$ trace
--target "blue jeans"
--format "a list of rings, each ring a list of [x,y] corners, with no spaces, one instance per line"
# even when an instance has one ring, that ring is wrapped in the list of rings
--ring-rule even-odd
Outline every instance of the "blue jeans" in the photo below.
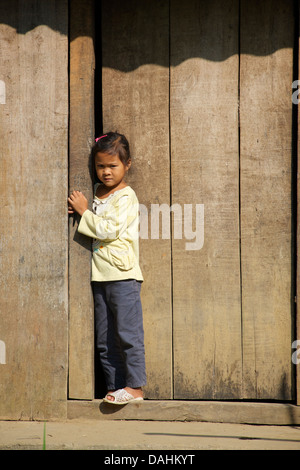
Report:
[[[140,295],[141,283],[131,279],[122,281],[93,282],[94,306],[95,312],[96,346],[105,376],[107,389],[114,390],[127,386],[133,388],[143,387],[146,383],[143,317]]]

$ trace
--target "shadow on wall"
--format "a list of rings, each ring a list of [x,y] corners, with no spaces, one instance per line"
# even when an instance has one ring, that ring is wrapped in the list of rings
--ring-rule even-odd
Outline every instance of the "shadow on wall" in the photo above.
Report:
[[[64,35],[68,35],[68,28],[66,20],[68,16],[68,0],[63,0],[58,2],[52,1],[44,2],[40,0],[2,0],[0,3],[0,17],[1,23],[10,26],[20,34],[25,34],[33,30],[39,26],[44,25]]]
[[[105,22],[107,35],[102,39],[102,47],[106,47],[105,62],[103,66],[117,69],[124,72],[128,72],[146,64],[155,64],[168,67],[178,65],[189,58],[199,57],[212,61],[223,61],[232,55],[240,53],[262,56],[269,55],[279,49],[293,47],[293,30],[298,34],[298,28],[290,22],[293,17],[295,24],[298,18],[298,0],[289,1],[283,0],[230,0],[226,2],[215,0],[208,2],[204,0],[188,0],[184,3],[180,0],[145,0],[141,2],[137,0],[83,0],[80,4],[80,15],[76,15],[76,1],[66,0],[44,2],[40,0],[1,0],[0,13],[1,22],[14,28],[19,34],[25,34],[41,25],[45,25],[64,35],[70,34],[70,42],[80,35],[80,22],[85,23],[81,13],[89,15],[91,3],[94,10],[95,28],[97,38],[102,22]],[[109,30],[113,37],[119,37],[123,46],[117,50],[113,49]],[[68,17],[77,22],[76,28],[68,30],[66,19]],[[91,38],[95,35],[91,26]],[[188,35],[188,41],[184,40],[184,35]],[[288,30],[292,34],[285,34]]]

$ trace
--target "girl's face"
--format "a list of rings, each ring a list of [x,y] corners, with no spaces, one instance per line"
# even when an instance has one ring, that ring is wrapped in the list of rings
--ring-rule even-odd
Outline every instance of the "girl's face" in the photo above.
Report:
[[[106,153],[98,152],[95,156],[95,168],[98,179],[107,187],[112,188],[120,184],[123,180],[131,164],[130,159],[126,165],[121,161],[118,155],[111,155]]]

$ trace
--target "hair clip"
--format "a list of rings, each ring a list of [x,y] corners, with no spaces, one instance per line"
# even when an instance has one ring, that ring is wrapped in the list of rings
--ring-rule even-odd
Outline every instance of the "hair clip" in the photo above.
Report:
[[[103,135],[95,139],[95,142],[99,142],[97,141],[103,138],[108,136],[107,135]]]

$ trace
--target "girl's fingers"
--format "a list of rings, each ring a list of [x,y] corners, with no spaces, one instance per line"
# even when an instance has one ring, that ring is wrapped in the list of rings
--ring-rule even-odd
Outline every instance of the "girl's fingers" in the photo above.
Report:
[[[67,199],[69,205],[68,208],[68,212],[69,214],[73,214],[76,212],[74,208],[73,209],[73,204],[77,202],[75,201],[82,196],[84,195],[79,191],[75,190],[71,193],[71,194]]]
[[[77,197],[82,195],[83,194],[79,191],[73,191],[69,198],[67,198],[71,200]]]

